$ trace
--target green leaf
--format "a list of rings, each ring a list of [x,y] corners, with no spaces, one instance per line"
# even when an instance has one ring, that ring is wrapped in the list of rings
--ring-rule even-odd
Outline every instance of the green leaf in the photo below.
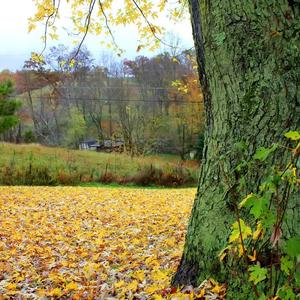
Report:
[[[285,249],[287,254],[292,257],[296,257],[300,255],[300,237],[292,237],[286,242],[286,246]]]
[[[251,207],[253,204],[255,200],[256,198],[257,200],[257,196],[255,194],[251,193],[249,194],[240,202],[239,207],[239,208],[244,207]]]
[[[249,280],[254,282],[254,284],[256,284],[266,279],[267,275],[267,269],[265,268],[261,268],[261,267],[257,265],[254,265],[249,267],[250,276]]]
[[[299,286],[300,286],[300,268],[298,268],[300,267],[296,268],[295,277],[296,285]]]
[[[293,267],[293,263],[288,256],[285,256],[281,258],[280,264],[281,270],[287,274],[288,276],[290,272],[290,271]]]
[[[246,207],[251,207],[250,213],[256,217],[254,218],[259,218],[261,215],[266,209],[268,205],[269,201],[270,200],[266,197],[259,197],[256,195],[252,193],[250,194],[249,194],[240,202],[239,207],[239,208]]]
[[[292,288],[288,286],[283,286],[285,287],[280,288],[278,292],[278,297],[279,295],[280,299],[287,300],[292,300],[296,299],[296,297],[294,293]]]
[[[260,191],[264,191],[275,192],[276,190],[276,185],[274,183],[274,176],[268,176],[261,184],[259,187]]]
[[[270,154],[276,150],[278,146],[277,144],[272,144],[274,145],[270,148],[260,147],[256,152],[254,155],[254,159],[262,161],[265,161]]]
[[[257,299],[260,300],[266,300],[267,299],[265,295],[266,294],[261,294],[263,295],[259,295],[261,296]]]
[[[273,227],[274,223],[275,225],[276,220],[276,216],[273,212],[269,211],[266,211],[263,216],[263,218],[261,218],[262,225],[264,229],[267,229]]]
[[[263,212],[267,209],[269,202],[269,200],[265,197],[260,197],[262,198],[257,198],[257,199],[253,201],[252,207],[250,211],[250,212],[256,219],[260,217]]]
[[[300,133],[297,131],[290,131],[286,133],[285,132],[284,136],[292,140],[295,140],[296,141],[300,139]]]

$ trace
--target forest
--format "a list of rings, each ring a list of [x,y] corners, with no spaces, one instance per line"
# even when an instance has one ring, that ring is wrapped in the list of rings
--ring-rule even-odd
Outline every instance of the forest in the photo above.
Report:
[[[165,52],[151,58],[138,56],[133,60],[118,60],[113,53],[102,53],[100,59],[103,63],[96,65],[91,53],[85,48],[80,49],[76,57],[76,63],[71,66],[64,63],[74,55],[76,49],[71,51],[63,45],[51,47],[44,62],[39,62],[32,59],[25,61],[23,70],[12,73],[6,69],[0,73],[0,81],[11,80],[14,84],[13,89],[7,97],[17,99],[21,105],[18,109],[18,115],[20,122],[14,127],[2,134],[2,140],[9,142],[36,142],[46,145],[53,145],[78,149],[81,143],[89,139],[95,140],[99,143],[106,141],[121,140],[124,144],[124,151],[132,155],[136,155],[156,153],[166,153],[180,155],[182,159],[189,156],[189,152],[197,150],[197,142],[203,135],[204,120],[203,115],[203,101],[199,87],[197,73],[195,69],[195,54],[188,50],[178,53],[172,53]]]

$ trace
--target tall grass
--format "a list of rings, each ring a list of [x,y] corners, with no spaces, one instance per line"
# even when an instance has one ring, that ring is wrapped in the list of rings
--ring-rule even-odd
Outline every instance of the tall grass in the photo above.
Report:
[[[5,185],[76,185],[82,183],[92,182],[109,183],[132,184],[145,186],[149,185],[168,186],[194,185],[197,181],[199,164],[194,161],[182,162],[179,157],[172,155],[168,155],[140,157],[131,157],[125,154],[113,153],[100,153],[87,151],[71,150],[51,147],[47,147],[36,144],[17,145],[6,143],[0,143],[0,184]]]

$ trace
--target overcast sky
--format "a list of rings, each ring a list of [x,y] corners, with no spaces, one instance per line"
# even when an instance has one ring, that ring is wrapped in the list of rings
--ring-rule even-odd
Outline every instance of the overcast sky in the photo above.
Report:
[[[39,52],[43,47],[40,37],[42,36],[42,26],[28,34],[28,23],[27,19],[34,14],[35,8],[32,0],[10,0],[8,1],[1,1],[0,20],[0,39],[1,43],[0,52],[0,70],[5,69],[15,70],[23,67],[24,60],[29,58],[32,51]],[[153,53],[144,50],[137,53],[136,51],[138,44],[138,37],[137,32],[132,25],[126,28],[120,27],[114,32],[115,38],[119,44],[125,51],[122,58],[133,58],[138,55],[153,55]],[[181,41],[183,48],[189,48],[193,46],[190,21],[188,19],[179,23],[175,24],[164,17],[160,22],[165,26],[166,30],[175,34]],[[107,51],[104,47],[100,45],[100,41],[99,37],[89,35],[85,44],[92,53],[96,61],[102,51]],[[50,46],[61,43],[73,48],[72,39],[60,31],[60,41],[51,42]],[[67,14],[61,18],[63,25],[68,24]],[[61,27],[58,22],[58,27]]]

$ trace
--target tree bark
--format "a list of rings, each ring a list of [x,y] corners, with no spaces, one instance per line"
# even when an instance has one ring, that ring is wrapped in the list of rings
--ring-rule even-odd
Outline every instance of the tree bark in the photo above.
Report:
[[[274,142],[286,143],[283,136],[288,130],[300,130],[300,54],[300,28],[299,23],[300,11],[299,2],[283,0],[243,0],[224,1],[220,0],[189,0],[189,4],[201,86],[204,95],[207,125],[205,146],[197,193],[188,227],[183,255],[177,272],[173,280],[174,285],[197,285],[209,277],[225,281],[217,255],[226,244],[231,225],[234,221],[234,212],[232,206],[233,197],[241,200],[244,195],[258,190],[261,172],[259,168],[247,175],[244,189],[237,189],[239,176],[233,176],[231,172],[240,162],[239,154],[233,150],[236,143],[245,142],[248,146],[245,159],[251,159],[257,148],[263,146],[268,147]],[[295,231],[299,230],[299,204],[288,227]],[[284,161],[285,157],[281,156],[273,159]]]

